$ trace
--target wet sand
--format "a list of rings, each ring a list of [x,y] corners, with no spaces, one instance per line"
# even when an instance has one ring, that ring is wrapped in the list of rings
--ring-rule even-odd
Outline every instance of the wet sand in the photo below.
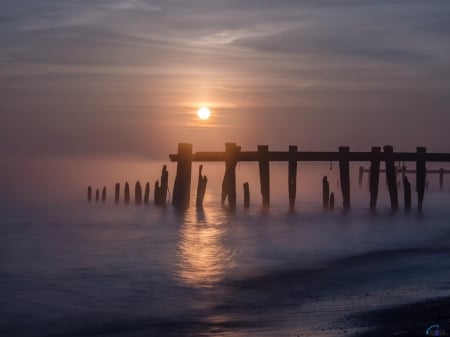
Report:
[[[438,324],[440,328],[446,331],[446,335],[449,335],[450,329],[450,297],[429,300],[411,304],[397,306],[385,309],[374,310],[352,316],[355,322],[358,327],[366,327],[370,329],[363,333],[359,333],[353,336],[365,337],[405,336],[425,336],[427,328],[434,324]]]

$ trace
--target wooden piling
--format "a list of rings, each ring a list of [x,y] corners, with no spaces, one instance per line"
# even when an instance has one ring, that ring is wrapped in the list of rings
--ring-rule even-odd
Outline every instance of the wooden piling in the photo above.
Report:
[[[137,181],[135,185],[135,203],[136,205],[140,205],[142,202],[142,189],[141,185],[139,181]]]
[[[379,185],[380,167],[380,161],[379,157],[381,152],[381,147],[372,147],[371,151],[372,155],[370,170],[369,177],[370,201],[370,206],[371,210],[375,210],[377,202]]]
[[[192,162],[192,144],[182,143],[178,143],[178,152],[177,171],[175,180],[174,184],[172,202],[173,206],[179,209],[186,209],[189,207],[190,197],[191,180]]]
[[[159,180],[156,180],[154,186],[154,203],[156,206],[160,206],[160,191]]]
[[[106,201],[106,187],[103,187],[102,192],[102,202],[105,203]]]
[[[222,187],[221,200],[223,205],[226,199],[228,199],[228,207],[230,211],[234,211],[236,208],[236,173],[237,157],[240,151],[241,151],[241,147],[236,145],[235,143],[226,143],[225,146],[226,150],[225,155],[225,171],[224,178],[222,183]]]
[[[426,148],[424,147],[417,147],[417,151],[416,172],[416,187],[418,198],[418,210],[422,212],[424,196],[426,179],[426,160],[425,162]]]
[[[330,195],[329,204],[329,210],[334,210],[335,204],[335,199],[333,191]]]
[[[365,167],[361,166],[359,168],[358,182],[359,188],[361,188],[363,180],[364,172],[364,168]]]
[[[196,203],[196,207],[198,208],[202,208],[203,206],[203,202],[206,189],[207,181],[207,177],[202,175],[203,165],[200,165],[199,168],[198,181],[197,188]]]
[[[296,156],[297,156],[298,147],[296,146],[291,146],[293,145],[289,146],[289,150],[290,158],[288,162],[288,182],[289,202],[289,206],[291,211],[295,209],[296,192],[297,180],[297,160]]]
[[[262,205],[264,209],[269,208],[270,204],[270,178],[269,153],[269,147],[266,145],[258,145],[259,163],[259,167],[260,181],[262,197]]]
[[[155,190],[154,195],[155,205],[163,207],[165,207],[167,202],[168,180],[168,173],[166,165],[164,165],[162,169],[162,171],[160,181],[155,182]]]
[[[397,181],[396,174],[397,176],[397,171],[395,167],[395,163],[393,159],[393,147],[389,145],[385,145],[383,149],[385,154],[386,174],[387,183],[390,197],[391,207],[391,211],[397,211],[399,207],[398,198]]]
[[[95,201],[98,202],[99,200],[99,190],[97,187],[96,192]]]
[[[115,202],[116,204],[119,203],[120,199],[120,183],[116,183],[115,186]]]
[[[150,185],[148,181],[145,186],[144,201],[145,204],[149,204],[150,187]]]
[[[87,192],[87,196],[88,202],[91,202],[92,200],[92,187],[90,186],[88,186]]]
[[[341,188],[343,200],[343,207],[345,211],[350,210],[350,178],[349,157],[348,159],[349,151],[349,147],[345,147],[341,146],[339,149],[339,160],[340,176]]]
[[[244,209],[249,209],[250,205],[250,195],[249,184],[250,183],[246,182],[243,184],[244,198]]]
[[[167,202],[168,184],[168,175],[167,166],[165,165],[163,165],[161,176],[160,196],[160,205],[163,207],[165,207]],[[190,185],[189,187],[189,194],[190,192]],[[189,180],[189,185],[190,183],[190,178]]]
[[[130,202],[130,193],[129,186],[128,182],[125,183],[124,192],[124,200],[125,204],[129,204]]]
[[[404,207],[406,212],[409,212],[411,209],[411,187],[407,177],[405,176],[403,180],[404,198]]]
[[[443,187],[444,177],[444,170],[445,169],[441,168],[439,170],[439,183],[440,189],[442,192]]]
[[[324,176],[323,179],[323,209],[326,210],[329,208],[329,202],[330,194],[329,187],[329,183],[327,179],[327,176]]]

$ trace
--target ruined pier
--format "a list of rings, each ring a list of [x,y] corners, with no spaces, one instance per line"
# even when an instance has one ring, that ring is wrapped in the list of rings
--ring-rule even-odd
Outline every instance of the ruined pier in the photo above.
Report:
[[[417,208],[421,211],[423,204],[427,171],[426,162],[450,162],[450,153],[428,153],[425,147],[417,147],[416,152],[395,152],[393,146],[373,147],[369,152],[352,152],[348,146],[340,146],[337,151],[326,152],[316,151],[299,151],[297,146],[289,146],[288,151],[269,151],[269,145],[259,145],[256,151],[244,151],[234,143],[225,143],[225,151],[213,152],[193,152],[193,144],[180,143],[176,154],[168,155],[172,162],[177,162],[177,172],[173,192],[173,205],[177,208],[189,208],[191,182],[192,162],[225,162],[225,171],[222,186],[222,204],[228,199],[228,208],[233,211],[236,207],[236,166],[238,162],[258,162],[259,166],[260,188],[262,196],[262,206],[267,209],[270,205],[270,162],[288,162],[287,186],[289,197],[289,205],[292,210],[295,206],[297,173],[297,162],[339,162],[339,168],[340,184],[344,210],[348,211],[351,207],[350,188],[350,162],[370,162],[369,176],[370,182],[370,209],[375,209],[377,203],[381,162],[385,164],[391,207],[393,211],[398,210],[397,170],[395,166],[395,162],[414,162],[416,166],[416,190],[418,203]]]

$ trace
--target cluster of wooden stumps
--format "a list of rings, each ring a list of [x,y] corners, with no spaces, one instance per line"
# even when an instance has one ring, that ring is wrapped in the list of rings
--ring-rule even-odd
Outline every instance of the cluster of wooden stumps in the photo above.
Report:
[[[236,164],[241,161],[249,161],[258,162],[263,208],[268,208],[270,204],[270,161],[281,161],[288,162],[288,183],[289,203],[291,210],[295,207],[297,176],[297,163],[302,161],[335,162],[339,163],[339,178],[344,210],[349,210],[351,206],[350,199],[350,162],[370,162],[369,177],[370,201],[370,208],[375,210],[378,197],[380,170],[381,161],[385,163],[385,170],[391,205],[391,209],[395,211],[399,209],[396,162],[416,162],[416,188],[418,204],[417,209],[422,211],[426,179],[426,162],[450,162],[450,154],[444,153],[427,153],[425,147],[418,147],[416,152],[409,153],[401,152],[394,152],[393,147],[388,145],[383,147],[372,147],[371,152],[350,152],[349,147],[339,147],[338,152],[324,152],[298,151],[297,146],[289,146],[289,151],[269,151],[268,145],[259,145],[256,151],[241,151],[241,147],[233,143],[225,143],[225,152],[201,152],[193,153],[191,144],[179,143],[178,148],[178,153],[169,156],[171,160],[177,162],[177,170],[173,192],[172,204],[177,208],[183,209],[189,207],[190,194],[192,162],[220,161],[225,163],[225,172],[223,180],[221,197],[222,203],[228,202],[228,208],[232,211],[236,209]],[[323,187],[323,206],[327,209],[334,209],[334,193],[329,194],[329,184],[324,178]],[[411,187],[407,177],[403,175],[405,209],[411,209]],[[250,200],[249,185],[244,183],[244,206],[248,208]],[[201,170],[199,176],[199,192],[204,191],[200,188]]]
[[[154,187],[154,203],[158,206],[165,207],[167,203],[168,187],[168,173],[166,165],[164,165],[162,171],[160,180],[156,180]],[[144,193],[141,184],[138,180],[135,184],[134,195],[134,203],[137,205],[146,204],[150,204],[150,183],[146,182]],[[126,182],[123,189],[123,200],[124,204],[130,204],[131,202],[130,187],[128,182]],[[121,198],[121,187],[120,183],[116,183],[114,187],[114,202],[119,205]],[[93,202],[92,191],[92,186],[88,186],[87,195],[88,202]],[[104,204],[106,201],[106,185],[102,190],[102,196],[101,200]],[[95,195],[95,201],[99,202],[99,190],[97,187]]]

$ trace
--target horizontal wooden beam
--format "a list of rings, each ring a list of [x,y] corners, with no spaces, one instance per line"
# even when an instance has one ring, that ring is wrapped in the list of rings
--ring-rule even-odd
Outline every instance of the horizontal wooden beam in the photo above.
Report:
[[[323,161],[327,162],[332,161],[339,161],[341,153],[337,152],[299,151],[293,155],[293,154],[287,151],[272,151],[267,154],[268,161],[288,161],[293,159],[299,161],[314,161],[318,162]],[[226,152],[197,152],[192,155],[192,161],[197,162],[215,162],[226,161]],[[349,161],[358,162],[366,162],[375,159],[383,161],[385,160],[385,153],[359,152],[350,152],[346,155]],[[427,153],[422,155],[426,162],[450,162],[450,153]],[[416,152],[406,153],[408,152],[394,152],[391,157],[394,161],[409,162],[407,161],[414,162],[419,158]],[[251,161],[258,162],[260,159],[260,153],[256,151],[244,151],[237,154],[237,161],[243,162],[246,161]],[[178,153],[169,155],[171,161],[176,162],[178,161]]]

